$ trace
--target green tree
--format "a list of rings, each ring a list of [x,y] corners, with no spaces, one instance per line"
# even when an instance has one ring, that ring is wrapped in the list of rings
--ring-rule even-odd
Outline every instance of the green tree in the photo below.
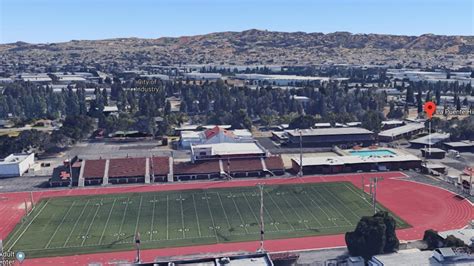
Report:
[[[289,127],[292,129],[307,129],[315,126],[316,120],[314,116],[308,115],[301,115],[297,117],[290,122]]]
[[[376,133],[380,132],[381,128],[381,124],[383,119],[383,115],[381,112],[377,111],[368,111],[363,114],[361,121],[362,127],[366,129],[370,130]]]
[[[356,227],[355,231],[346,233],[345,238],[347,247],[351,256],[362,256],[365,260],[369,260],[374,255],[389,253],[396,251],[399,246],[399,241],[395,234],[396,222],[386,211],[381,211],[370,217],[368,216],[362,217]]]

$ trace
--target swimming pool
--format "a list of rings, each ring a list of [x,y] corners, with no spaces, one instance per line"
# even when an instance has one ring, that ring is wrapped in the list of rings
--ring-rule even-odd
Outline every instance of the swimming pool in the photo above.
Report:
[[[390,156],[395,155],[395,153],[389,150],[353,150],[348,152],[352,155],[363,157],[374,156]]]

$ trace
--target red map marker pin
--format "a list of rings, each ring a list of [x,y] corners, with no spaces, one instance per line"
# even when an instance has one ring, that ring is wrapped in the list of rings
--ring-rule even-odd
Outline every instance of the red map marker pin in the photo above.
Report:
[[[429,119],[431,119],[436,110],[436,104],[430,101],[431,102],[426,102],[424,105],[424,110],[427,114]]]

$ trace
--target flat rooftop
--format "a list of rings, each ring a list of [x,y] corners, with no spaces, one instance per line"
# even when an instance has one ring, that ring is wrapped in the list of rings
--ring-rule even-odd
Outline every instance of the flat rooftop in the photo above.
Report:
[[[395,162],[414,161],[420,161],[421,159],[414,155],[408,154],[403,155],[381,156],[362,157],[349,155],[350,156],[344,156],[322,157],[303,157],[302,162],[303,166],[328,165],[345,165],[350,164],[373,163]],[[299,165],[300,161],[299,157],[294,157],[291,159]]]
[[[213,144],[193,145],[192,148],[193,150],[199,148],[210,148],[212,155],[224,155],[247,154],[260,154],[265,153],[257,144],[252,142],[253,143],[221,143]]]
[[[32,154],[10,154],[10,155],[4,158],[5,159],[0,159],[0,165],[4,165],[9,164],[19,163],[23,161],[31,155]]]
[[[444,144],[452,147],[473,147],[474,145],[474,141],[464,140],[465,141],[451,142],[447,142]]]
[[[355,127],[351,127],[349,128],[327,128],[309,129],[305,129],[301,130],[302,137],[303,136],[315,136],[344,135],[365,134],[373,134],[373,132],[369,130],[362,128]],[[285,131],[290,135],[293,136],[299,136],[300,134],[300,130],[289,130]]]
[[[433,145],[437,143],[445,140],[449,138],[450,136],[450,134],[440,133],[434,133],[427,135],[410,141],[410,143],[426,145]]]
[[[382,136],[388,137],[397,136],[401,135],[415,131],[423,129],[425,127],[423,123],[410,123],[403,126],[398,127],[382,131],[377,135]]]

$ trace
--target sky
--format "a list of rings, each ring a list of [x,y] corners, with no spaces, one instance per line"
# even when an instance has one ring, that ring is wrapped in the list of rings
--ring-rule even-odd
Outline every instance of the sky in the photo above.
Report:
[[[225,31],[240,31],[250,29],[256,29],[276,31],[332,32],[339,31],[348,31],[354,33],[376,33],[406,35],[418,35],[429,33],[447,35],[473,35],[474,21],[474,0],[290,0],[128,0],[0,0],[0,43],[9,43],[19,41],[34,43],[48,43],[75,40],[105,39],[123,37],[157,38],[165,36],[171,37],[202,34]]]

